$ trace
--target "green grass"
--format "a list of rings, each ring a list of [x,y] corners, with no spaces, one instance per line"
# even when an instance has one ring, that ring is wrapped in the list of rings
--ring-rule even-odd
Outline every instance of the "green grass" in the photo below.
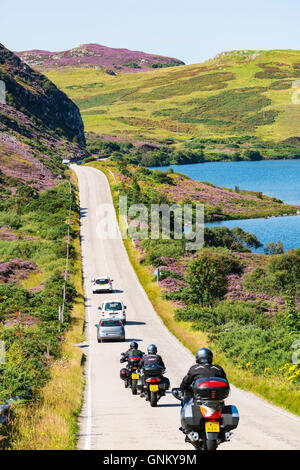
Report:
[[[79,217],[78,213],[72,213],[72,228],[76,235],[73,240],[74,256],[71,269],[70,281],[75,287],[77,294],[71,313],[70,327],[64,334],[59,359],[53,360],[49,368],[50,379],[42,389],[37,400],[22,407],[18,405],[14,411],[14,417],[8,430],[0,429],[0,434],[9,432],[9,448],[15,450],[75,450],[77,445],[78,417],[82,403],[84,386],[83,357],[81,350],[76,345],[84,340],[83,332],[85,315],[84,302],[84,295],[82,281],[81,256],[79,233]],[[21,284],[28,288],[37,285],[44,278],[38,273],[31,276]],[[76,176],[72,173],[71,178],[73,184],[78,188]]]
[[[48,77],[69,95],[79,106],[83,114],[86,131],[115,136],[160,140],[172,137],[181,141],[198,136],[207,137],[228,137],[234,135],[251,135],[276,141],[297,135],[300,121],[300,111],[291,101],[293,81],[299,79],[300,51],[284,50],[280,51],[260,51],[236,52],[215,58],[202,64],[159,69],[154,69],[148,72],[110,76],[98,70],[89,69],[49,72]]]

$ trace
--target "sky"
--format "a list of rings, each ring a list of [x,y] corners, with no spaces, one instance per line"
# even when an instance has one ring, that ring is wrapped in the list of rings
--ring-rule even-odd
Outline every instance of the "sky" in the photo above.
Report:
[[[299,28],[300,6],[299,0],[229,0],[225,1],[217,0],[138,0],[52,0],[48,2],[37,0],[17,0],[10,2],[0,1],[0,42],[9,49],[15,51],[38,49],[53,51],[66,50],[86,43],[96,43],[111,47],[124,48],[173,57],[183,60],[187,64],[199,63],[210,58],[223,51],[241,50],[300,49],[300,37]]]

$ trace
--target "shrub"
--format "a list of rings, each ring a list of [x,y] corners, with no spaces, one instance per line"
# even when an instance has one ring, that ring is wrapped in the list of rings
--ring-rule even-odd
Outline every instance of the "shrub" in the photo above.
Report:
[[[262,160],[262,156],[260,152],[257,150],[252,150],[248,149],[243,152],[243,157],[248,160],[255,161]]]
[[[244,287],[248,290],[252,290],[256,292],[273,295],[284,295],[288,290],[294,295],[299,294],[300,282],[300,250],[291,250],[284,254],[272,256],[266,269],[261,268],[257,268],[252,272],[245,276],[244,283]]]
[[[213,251],[203,250],[198,257],[189,264],[186,277],[192,297],[194,297],[195,301],[203,305],[211,305],[218,299],[223,298],[226,292],[227,281],[226,276],[231,273],[239,273],[243,270],[240,261],[227,250],[219,250]]]

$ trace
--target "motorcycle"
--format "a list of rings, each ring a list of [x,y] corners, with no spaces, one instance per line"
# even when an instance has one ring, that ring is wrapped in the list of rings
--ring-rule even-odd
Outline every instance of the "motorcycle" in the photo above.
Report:
[[[233,434],[232,430],[237,428],[239,421],[239,414],[237,408],[232,405],[225,405],[224,399],[228,397],[230,390],[229,382],[225,379],[212,377],[197,379],[192,387],[191,393],[186,395],[180,388],[172,388],[172,393],[175,398],[182,401],[181,418],[181,427],[179,428],[186,436],[185,441],[193,445],[198,450],[216,450],[221,443],[231,440]]]
[[[125,381],[124,382],[125,388],[126,388],[130,387],[133,395],[137,395],[137,383],[139,379],[140,376],[138,372],[138,364],[140,360],[140,357],[137,357],[133,356],[135,357],[129,357],[127,360],[127,364],[126,368],[121,369],[120,374],[120,378]]]
[[[143,367],[141,376],[138,382],[138,389],[146,396],[146,400],[150,403],[151,407],[155,407],[160,399],[170,387],[170,383],[168,378],[162,375],[166,372],[163,366],[156,364],[150,364]]]

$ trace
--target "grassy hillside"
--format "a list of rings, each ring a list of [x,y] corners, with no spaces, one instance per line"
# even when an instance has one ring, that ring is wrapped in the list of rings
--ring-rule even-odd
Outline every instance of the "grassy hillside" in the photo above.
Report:
[[[80,291],[78,287],[81,281],[78,229],[78,207],[74,185],[69,185],[69,175],[61,159],[85,155],[85,151],[78,147],[73,141],[84,143],[83,124],[77,107],[44,76],[33,71],[23,63],[12,53],[0,45],[0,77],[5,82],[7,104],[0,104],[0,340],[5,346],[5,361],[0,361],[0,404],[17,395],[28,407],[17,407],[16,414],[22,409],[22,420],[0,424],[0,449],[22,448],[22,443],[30,441],[30,448],[37,448],[39,433],[33,435],[32,430],[41,430],[40,419],[47,422],[47,438],[48,448],[74,447],[74,416],[80,405],[82,386],[81,355],[76,353],[72,344],[66,349],[63,345],[64,334],[75,337],[73,323],[79,330],[79,316],[84,308],[78,297]],[[58,309],[62,304],[66,259],[69,207],[71,211],[70,240],[71,244],[69,270],[66,285],[66,301],[63,325],[58,329]],[[53,381],[61,368],[62,360],[64,366],[60,373],[67,377],[65,389],[61,384],[50,397],[50,391],[54,389]],[[76,400],[71,402],[66,389],[72,379],[72,389],[78,389]],[[48,389],[46,404],[59,403],[61,407],[41,407],[42,397]],[[54,444],[49,438],[57,435],[64,426],[64,431],[59,434],[64,440]],[[77,361],[75,373],[73,361]],[[32,394],[27,393],[30,386]]]
[[[174,67],[132,74],[120,74],[116,76],[110,76],[98,70],[90,69],[77,69],[61,72],[57,71],[46,74],[54,83],[71,97],[80,108],[85,125],[85,130],[126,139],[130,138],[161,141],[170,138],[180,141],[188,140],[194,138],[214,139],[218,138],[220,143],[233,136],[259,141],[264,140],[277,142],[299,135],[300,107],[292,102],[292,97],[298,86],[296,81],[300,79],[300,51],[286,50],[272,51],[243,51],[221,54],[202,64]]]

